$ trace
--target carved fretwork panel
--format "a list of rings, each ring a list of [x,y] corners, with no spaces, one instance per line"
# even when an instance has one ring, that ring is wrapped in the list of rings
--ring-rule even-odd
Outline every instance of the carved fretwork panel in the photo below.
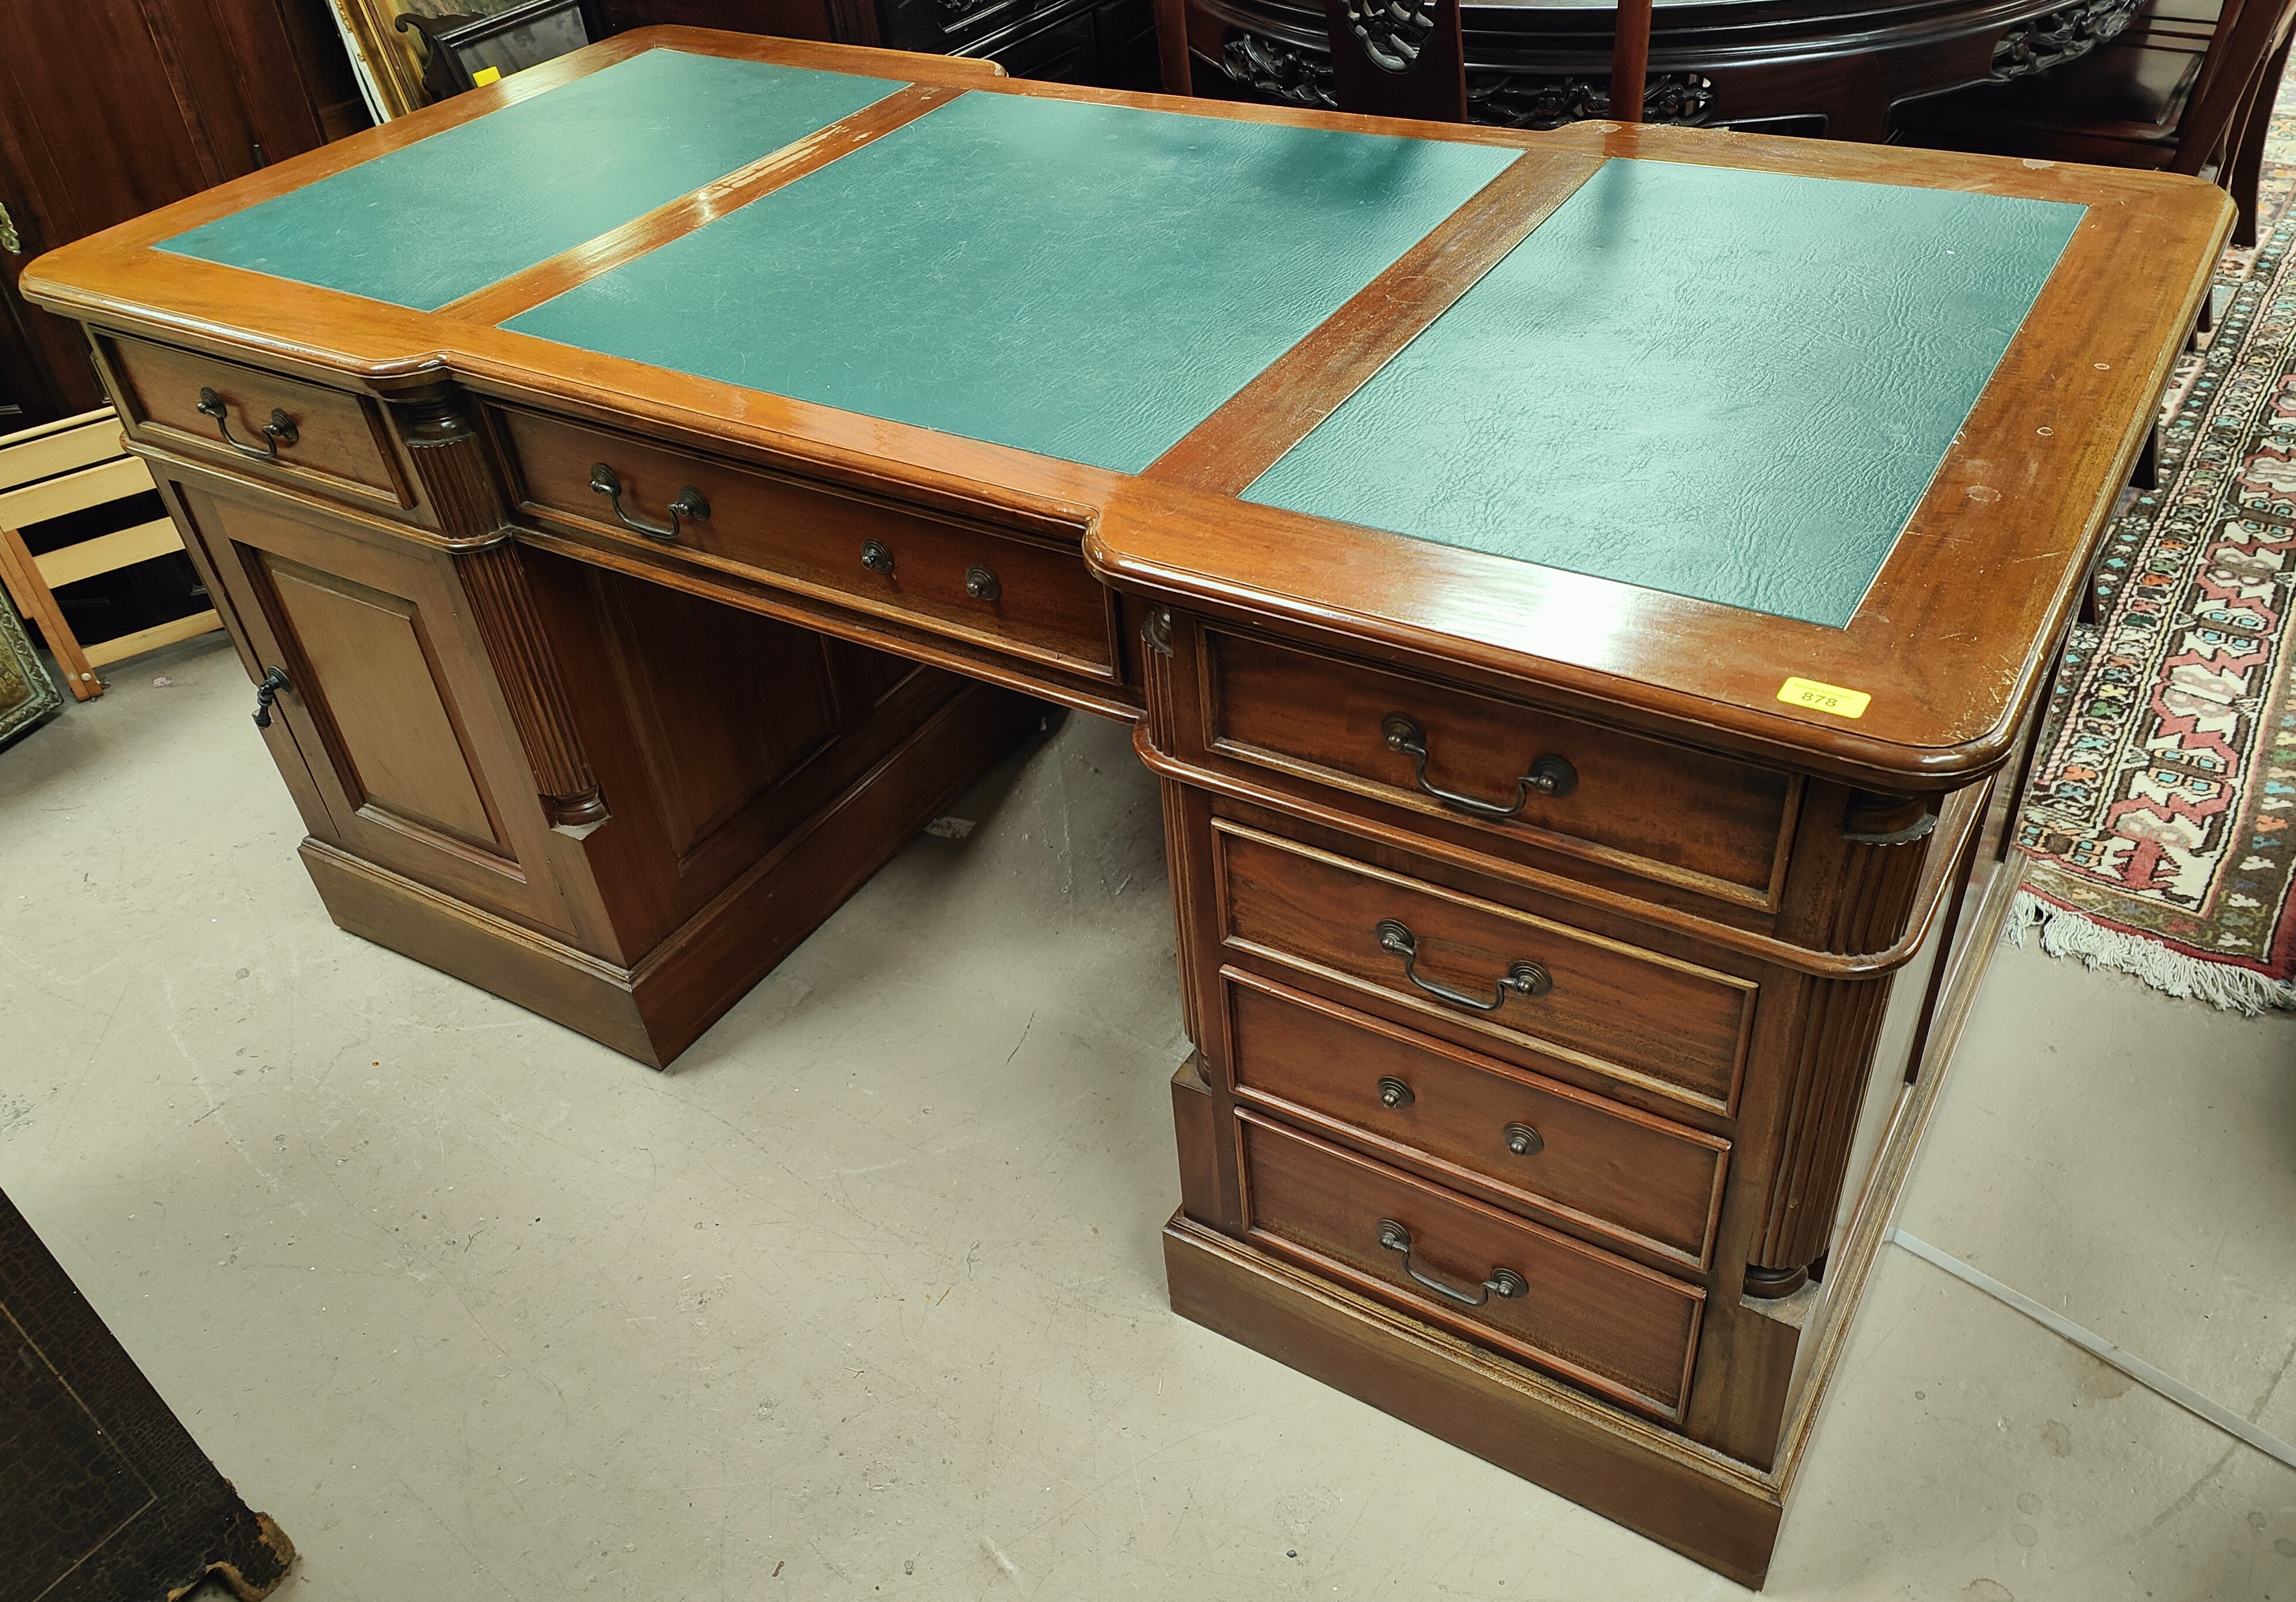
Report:
[[[1544,130],[1612,115],[1608,78],[1521,72],[1470,66],[1466,70],[1466,119],[1471,123],[1502,127]],[[1240,30],[1230,33],[1218,65],[1227,80],[1269,102],[1318,110],[1340,109],[1332,59],[1324,52]],[[1699,127],[1716,119],[1718,101],[1715,80],[1697,73],[1672,73],[1650,76],[1644,89],[1644,122]],[[1374,0],[1354,0],[1349,16]]]
[[[2009,30],[1994,45],[1992,69],[1996,78],[2012,78],[2046,71],[2070,61],[2113,39],[2124,30],[2138,9],[2138,0],[2087,0],[2083,3],[2044,14]]]

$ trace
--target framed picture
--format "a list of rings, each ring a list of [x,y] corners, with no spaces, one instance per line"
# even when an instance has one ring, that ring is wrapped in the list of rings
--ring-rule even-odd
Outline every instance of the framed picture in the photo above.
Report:
[[[578,47],[603,34],[596,25],[595,0],[330,0],[371,111],[380,122]]]

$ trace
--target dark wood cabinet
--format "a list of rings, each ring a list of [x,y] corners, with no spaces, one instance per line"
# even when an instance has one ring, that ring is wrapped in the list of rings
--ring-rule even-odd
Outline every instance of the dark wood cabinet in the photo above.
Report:
[[[0,433],[94,408],[104,403],[77,329],[27,305],[15,290],[21,267],[38,254],[356,130],[369,121],[324,0],[73,0],[73,4],[0,5],[0,200],[10,223],[0,233]]]
[[[1155,25],[1148,0],[605,0],[608,22],[615,30],[656,24],[680,24],[996,60],[1013,76],[1115,88],[1152,90],[1159,86]]]

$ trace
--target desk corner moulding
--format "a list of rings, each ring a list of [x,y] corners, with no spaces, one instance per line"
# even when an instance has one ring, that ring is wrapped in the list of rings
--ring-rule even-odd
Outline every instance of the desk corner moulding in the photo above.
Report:
[[[1405,122],[1003,80],[964,61],[662,28],[626,34],[75,243],[26,269],[25,292],[74,320],[248,670],[255,722],[305,820],[304,862],[335,921],[659,1067],[671,1061],[1054,702],[1127,721],[1162,795],[1189,1053],[1172,1081],[1180,1202],[1163,1235],[1176,1309],[1748,1583],[1759,1583],[1885,1220],[2017,877],[2004,841],[2046,681],[2232,219],[2220,191],[2177,177],[1667,127],[1586,123],[1549,134]]]

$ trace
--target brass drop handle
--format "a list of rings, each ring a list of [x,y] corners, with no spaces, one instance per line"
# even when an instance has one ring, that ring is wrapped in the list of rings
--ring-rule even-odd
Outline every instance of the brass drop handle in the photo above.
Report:
[[[1414,758],[1415,786],[1423,793],[1457,809],[1485,819],[1518,818],[1533,794],[1552,797],[1569,796],[1577,787],[1578,776],[1572,764],[1559,755],[1548,754],[1538,756],[1518,781],[1518,793],[1511,805],[1503,805],[1444,789],[1430,782],[1426,775],[1430,756],[1425,732],[1418,721],[1397,712],[1382,720],[1382,735],[1388,748]]]
[[[1415,1099],[1414,1093],[1407,1083],[1393,1076],[1382,1076],[1378,1079],[1376,1087],[1381,1103],[1390,1110],[1410,1106]]]
[[[1519,1123],[1511,1123],[1505,1126],[1503,1132],[1507,1149],[1516,1157],[1530,1157],[1538,1155],[1544,1149],[1544,1140],[1538,1131],[1530,1126]]]
[[[1001,584],[994,571],[980,564],[972,564],[966,568],[965,587],[967,594],[973,599],[990,603],[996,601],[1001,594]]]
[[[227,408],[212,388],[201,388],[195,410],[216,421],[221,439],[239,454],[260,461],[276,461],[280,445],[294,445],[299,437],[296,423],[280,408],[273,408],[270,420],[259,429],[266,444],[259,449],[233,436]]]
[[[1475,1295],[1461,1291],[1422,1271],[1412,1261],[1413,1240],[1402,1224],[1384,1218],[1379,1222],[1379,1244],[1382,1248],[1401,1255],[1406,1273],[1419,1285],[1461,1306],[1483,1307],[1492,1296],[1509,1300],[1527,1294],[1527,1283],[1513,1271],[1502,1267],[1495,1268]]]
[[[1423,977],[1416,973],[1416,937],[1408,928],[1396,920],[1382,920],[1376,925],[1373,934],[1382,950],[1403,959],[1406,977],[1415,987],[1449,1003],[1485,1014],[1498,1010],[1511,993],[1532,997],[1546,994],[1554,986],[1550,974],[1538,962],[1526,960],[1515,961],[1496,982],[1495,996],[1488,1001]]]
[[[601,462],[593,465],[590,486],[594,492],[609,496],[614,515],[622,525],[650,538],[666,543],[676,540],[683,520],[707,520],[711,514],[708,499],[693,485],[681,486],[678,497],[667,503],[671,520],[665,528],[633,516],[621,504],[623,485],[610,465]]]
[[[896,567],[895,558],[890,547],[879,540],[871,537],[863,542],[861,552],[862,564],[868,570],[889,577],[893,576]]]
[[[283,668],[275,665],[269,666],[256,689],[257,706],[251,720],[258,729],[267,729],[272,725],[274,704],[279,693],[291,688],[289,677]]]

